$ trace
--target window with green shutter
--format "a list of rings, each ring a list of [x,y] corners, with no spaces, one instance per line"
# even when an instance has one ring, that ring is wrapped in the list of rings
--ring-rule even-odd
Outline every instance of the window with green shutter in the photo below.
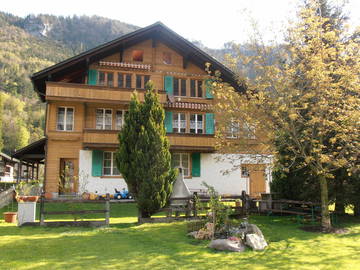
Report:
[[[199,153],[193,153],[191,154],[192,164],[192,176],[195,177],[200,177],[201,173],[201,154]]]
[[[212,113],[206,113],[206,134],[214,134],[215,129],[214,126],[214,114]]]
[[[169,111],[165,111],[165,119],[164,121],[166,132],[171,133],[173,131],[172,122],[173,117],[173,113]]]
[[[167,94],[169,95],[173,95],[173,77],[171,76],[165,76],[164,79],[164,88]]]
[[[92,153],[92,176],[96,176],[97,177],[102,176],[103,164],[103,151],[99,150],[93,150]]]
[[[205,89],[206,93],[205,94],[206,98],[211,99],[213,99],[212,88],[212,84],[213,80],[211,79],[206,79],[205,82]]]
[[[88,70],[88,84],[91,85],[97,85],[97,78],[98,74],[97,70]]]

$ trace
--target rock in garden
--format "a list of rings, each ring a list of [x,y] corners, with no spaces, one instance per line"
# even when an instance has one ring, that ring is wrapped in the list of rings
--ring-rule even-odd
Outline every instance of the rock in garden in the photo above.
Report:
[[[199,230],[195,236],[196,239],[204,240],[205,239],[211,239],[212,236],[214,232],[214,224],[212,223],[206,223],[205,228]]]
[[[245,234],[247,235],[248,234],[255,234],[259,236],[260,238],[264,239],[264,237],[261,231],[257,226],[258,225],[252,224],[247,224],[246,226],[246,230]]]
[[[259,235],[255,234],[247,234],[246,237],[246,244],[254,250],[263,250],[267,247],[267,243],[264,238],[265,237],[260,237]]]
[[[194,231],[187,234],[187,235],[191,237],[196,238],[196,236],[198,232],[196,231]]]
[[[228,239],[216,239],[211,241],[208,247],[211,248],[218,250],[224,251],[243,252],[245,249],[245,247],[241,241],[232,241]]]

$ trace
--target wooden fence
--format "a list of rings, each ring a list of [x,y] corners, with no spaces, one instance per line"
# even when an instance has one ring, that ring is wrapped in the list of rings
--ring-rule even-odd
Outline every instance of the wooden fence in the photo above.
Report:
[[[2,208],[10,203],[11,203],[14,198],[14,190],[12,187],[8,189],[7,190],[0,193],[0,208]]]
[[[40,201],[40,221],[38,224],[41,226],[55,226],[53,227],[62,226],[92,226],[96,227],[101,226],[108,226],[110,217],[110,195],[106,194],[105,200],[94,200],[72,199],[67,199],[47,200],[42,194]],[[88,203],[97,203],[95,204],[104,203],[104,209],[94,210],[79,210],[57,211],[47,211],[45,207],[47,203],[69,203],[73,204]],[[101,213],[105,214],[104,220],[98,221],[52,221],[54,222],[45,221],[45,217],[49,215],[63,215],[68,214],[73,215],[94,214],[96,213]]]

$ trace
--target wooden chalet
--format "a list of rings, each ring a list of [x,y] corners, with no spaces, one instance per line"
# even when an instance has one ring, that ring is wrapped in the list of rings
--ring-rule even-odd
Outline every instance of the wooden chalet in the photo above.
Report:
[[[234,74],[222,64],[171,30],[160,22],[125,35],[117,39],[80,54],[34,74],[31,78],[36,92],[42,101],[46,103],[45,188],[47,197],[57,197],[59,190],[59,179],[62,172],[66,166],[74,177],[73,192],[89,191],[102,194],[126,187],[125,183],[115,165],[114,153],[118,145],[117,133],[122,127],[132,93],[136,89],[142,100],[146,81],[152,80],[163,104],[166,116],[165,125],[171,148],[173,166],[182,167],[187,185],[194,190],[202,188],[201,183],[205,181],[212,185],[222,193],[240,194],[243,189],[253,194],[268,191],[269,174],[265,163],[262,173],[251,181],[246,172],[238,172],[229,176],[223,176],[221,170],[230,166],[230,164],[216,162],[214,131],[214,115],[212,111],[213,97],[210,90],[209,76],[205,69],[205,63],[210,62],[212,70],[221,70],[222,79],[241,91],[234,78]]]

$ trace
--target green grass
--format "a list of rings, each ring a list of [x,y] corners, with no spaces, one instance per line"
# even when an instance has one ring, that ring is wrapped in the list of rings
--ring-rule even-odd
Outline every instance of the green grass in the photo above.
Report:
[[[111,204],[111,226],[107,228],[50,228],[28,227],[19,228],[14,225],[0,222],[0,269],[52,269],[198,269],[342,269],[360,269],[360,220],[348,219],[344,225],[351,230],[348,234],[340,235],[328,235],[301,231],[292,218],[280,217],[252,216],[250,220],[261,228],[270,245],[264,252],[255,252],[248,250],[243,253],[217,252],[207,248],[208,241],[200,241],[188,238],[186,234],[186,224],[181,222],[169,224],[152,224],[136,225],[136,209],[134,204]],[[48,209],[55,210],[64,209],[63,205],[53,204],[48,205]],[[60,216],[53,219],[67,219],[72,220],[72,216]],[[98,208],[103,206],[86,204],[86,207]],[[9,207],[5,207],[0,212],[9,211]]]

